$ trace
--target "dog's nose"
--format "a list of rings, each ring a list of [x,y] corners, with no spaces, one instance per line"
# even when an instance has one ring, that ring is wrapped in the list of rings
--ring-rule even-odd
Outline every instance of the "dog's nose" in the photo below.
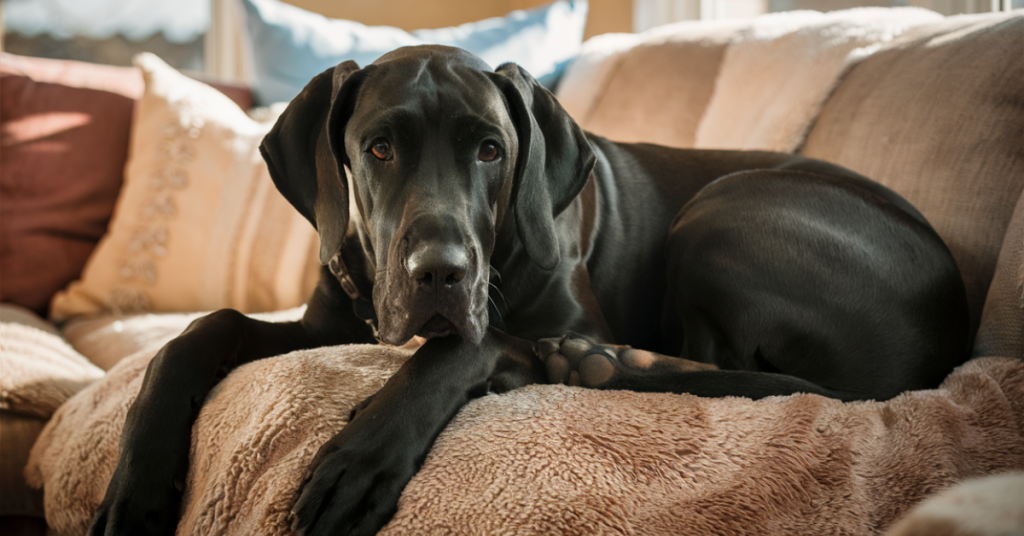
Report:
[[[426,243],[414,249],[408,256],[407,265],[411,277],[424,287],[433,287],[443,285],[448,288],[458,284],[464,279],[469,269],[470,261],[468,253],[465,248],[449,244],[443,245]]]

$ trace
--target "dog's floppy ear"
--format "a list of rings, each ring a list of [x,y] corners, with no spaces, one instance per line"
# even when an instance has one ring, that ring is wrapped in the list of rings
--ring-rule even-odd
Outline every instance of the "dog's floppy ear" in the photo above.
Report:
[[[493,73],[487,73],[505,96],[518,137],[519,145],[512,196],[519,237],[532,259],[544,269],[552,270],[559,262],[558,244],[554,228],[554,218],[566,208],[584,187],[594,167],[596,157],[582,130],[563,109],[552,94],[542,86],[528,73],[516,64],[506,62]]]
[[[352,109],[362,77],[358,65],[353,61],[346,61],[314,77],[297,97],[293,99],[261,143],[260,150],[276,186],[283,195],[317,230],[320,236],[320,262],[325,265],[340,249],[348,228],[349,218],[349,192],[343,165],[348,165],[344,150],[344,128]],[[348,110],[348,115],[336,113],[338,109]],[[340,138],[338,144],[332,143],[332,137]],[[340,155],[335,148],[337,144],[340,148]]]

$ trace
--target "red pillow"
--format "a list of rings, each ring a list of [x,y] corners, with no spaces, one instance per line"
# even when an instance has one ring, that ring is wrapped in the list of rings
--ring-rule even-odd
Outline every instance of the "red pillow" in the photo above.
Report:
[[[105,231],[120,189],[127,153],[133,101],[143,93],[142,75],[134,68],[106,66],[79,62],[21,57],[0,52],[0,301],[17,303],[45,316],[51,296],[79,276],[89,255]],[[214,85],[246,110],[252,105],[252,93],[242,87]]]

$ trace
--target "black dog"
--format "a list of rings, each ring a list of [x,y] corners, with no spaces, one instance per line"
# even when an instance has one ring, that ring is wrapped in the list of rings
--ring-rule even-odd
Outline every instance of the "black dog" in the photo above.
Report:
[[[781,153],[678,150],[643,144],[619,144],[583,133],[548,92],[514,63],[494,71],[472,54],[443,46],[398,49],[363,69],[349,61],[317,76],[289,106],[261,146],[277,188],[320,232],[323,277],[301,322],[272,324],[225,309],[198,320],[154,358],[124,427],[118,463],[91,534],[173,533],[188,462],[191,426],[207,392],[228,371],[247,362],[304,348],[379,340],[400,345],[416,334],[429,339],[380,391],[358,407],[348,425],[319,451],[295,509],[296,526],[305,534],[371,534],[392,517],[399,495],[446,424],[471,397],[547,380],[595,387],[757,397],[808,392],[846,400],[891,398],[904,390],[933,387],[969,355],[965,286],[944,243],[915,209],[890,190],[838,166]]]

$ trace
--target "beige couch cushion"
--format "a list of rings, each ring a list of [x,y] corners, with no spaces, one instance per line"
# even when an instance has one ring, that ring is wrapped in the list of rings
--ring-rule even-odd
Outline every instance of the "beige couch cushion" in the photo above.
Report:
[[[946,242],[960,266],[967,288],[972,326],[977,325],[1011,214],[1024,186],[1024,144],[1021,130],[1024,118],[1024,13],[951,17],[943,22],[911,30],[852,69],[826,104],[802,151],[804,155],[834,162],[860,172],[892,188],[920,209]]]
[[[742,27],[741,23],[729,21],[712,24],[683,23],[659,29],[661,34],[653,33],[640,44],[623,54],[617,68],[585,117],[577,118],[584,129],[616,141],[629,142],[649,142],[678,147],[692,147],[698,125],[712,94],[720,64],[728,43],[733,34]]]
[[[1001,250],[993,279],[989,288],[974,349],[974,356],[1004,356],[1024,358],[1024,193],[1017,204]]]

